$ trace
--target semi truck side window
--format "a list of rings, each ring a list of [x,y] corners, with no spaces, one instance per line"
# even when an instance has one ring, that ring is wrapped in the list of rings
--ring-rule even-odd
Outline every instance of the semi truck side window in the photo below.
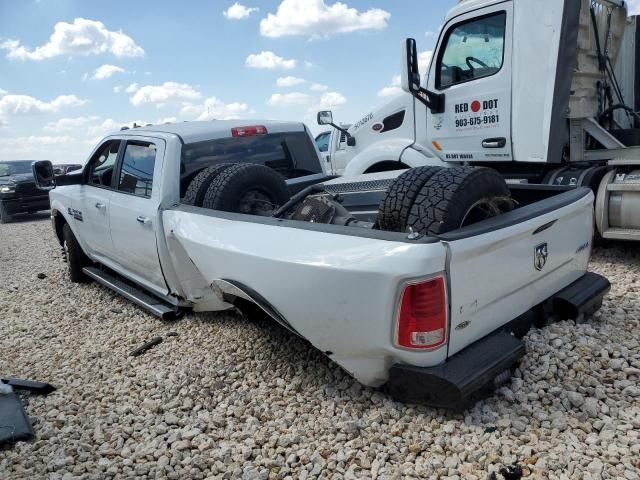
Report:
[[[120,191],[145,197],[150,197],[152,192],[152,187],[153,173],[156,155],[156,145],[149,143],[130,142],[126,146],[123,159],[118,186],[118,190]]]
[[[506,19],[506,12],[500,12],[460,23],[450,28],[445,37],[438,59],[436,84],[437,88],[443,89],[453,85],[493,75],[501,69],[503,63]]]

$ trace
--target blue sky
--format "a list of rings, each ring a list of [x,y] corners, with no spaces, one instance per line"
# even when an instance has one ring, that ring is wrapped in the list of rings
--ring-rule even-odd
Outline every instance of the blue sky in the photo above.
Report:
[[[432,51],[444,15],[456,0],[346,0],[341,4],[331,0],[198,0],[186,2],[112,0],[0,0],[0,159],[50,159],[57,163],[83,161],[99,137],[132,121],[150,123],[215,118],[254,118],[302,120],[315,130],[315,111],[331,107],[337,121],[350,122],[398,91],[392,79],[400,72],[400,44],[408,35],[417,39],[420,52]]]

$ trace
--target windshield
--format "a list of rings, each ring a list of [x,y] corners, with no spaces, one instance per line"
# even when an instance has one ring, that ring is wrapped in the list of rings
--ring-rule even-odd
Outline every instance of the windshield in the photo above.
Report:
[[[5,176],[21,174],[31,174],[31,167],[32,161],[8,161],[4,162],[0,162],[0,176]]]

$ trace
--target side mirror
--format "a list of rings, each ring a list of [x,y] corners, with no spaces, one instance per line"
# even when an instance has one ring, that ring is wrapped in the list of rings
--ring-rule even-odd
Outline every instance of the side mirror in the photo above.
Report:
[[[51,161],[45,160],[32,162],[32,170],[36,186],[38,189],[47,191],[55,188],[56,184],[54,169]]]
[[[418,64],[418,53],[415,39],[411,38],[408,38],[403,42],[402,57],[401,88],[408,93],[414,93],[420,91],[420,74]]]
[[[419,101],[429,108],[431,112],[435,114],[444,113],[445,109],[445,94],[433,92],[421,87],[420,82],[420,74],[418,64],[418,55],[415,38],[407,38],[403,44],[402,55],[401,88],[406,92],[410,93]]]
[[[333,123],[332,112],[330,111],[319,111],[317,115],[317,123],[320,125],[332,125]]]

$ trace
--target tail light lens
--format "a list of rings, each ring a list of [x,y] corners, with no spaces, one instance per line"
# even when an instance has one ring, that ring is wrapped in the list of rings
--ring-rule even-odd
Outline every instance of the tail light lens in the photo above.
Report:
[[[243,137],[250,136],[268,134],[266,127],[261,125],[255,125],[253,126],[236,127],[231,129],[232,137]]]
[[[397,344],[402,347],[416,349],[434,349],[445,343],[447,332],[447,302],[444,278],[438,277],[427,281],[406,285],[401,296],[397,320]]]

